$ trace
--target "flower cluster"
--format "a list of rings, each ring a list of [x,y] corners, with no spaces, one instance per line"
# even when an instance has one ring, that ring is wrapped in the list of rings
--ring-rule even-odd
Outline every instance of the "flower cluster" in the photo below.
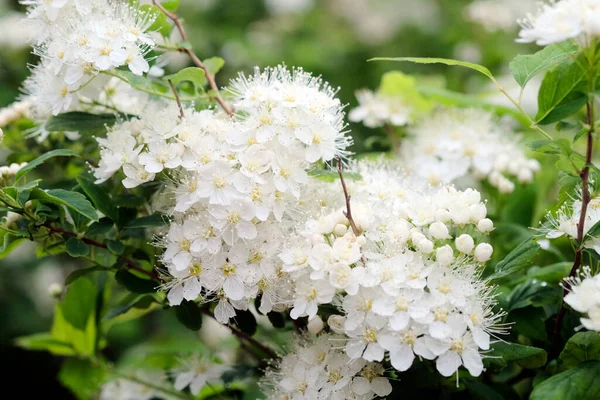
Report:
[[[141,370],[136,372],[132,379],[127,379],[123,378],[109,381],[102,386],[100,396],[100,400],[149,400],[156,398],[173,399],[174,396],[165,396],[165,393],[158,388],[164,388],[169,391],[169,384],[165,375],[159,371],[149,371]],[[153,386],[146,385],[140,382],[147,382]]]
[[[128,67],[133,74],[141,75],[149,70],[149,64],[145,57],[154,46],[154,42],[147,33],[154,20],[155,16],[128,5],[124,2],[100,0],[24,0],[23,3],[29,5],[26,22],[31,29],[35,43],[34,53],[42,59],[25,83],[24,88],[28,99],[43,113],[51,112],[55,115],[69,109],[77,103],[77,92],[87,86],[99,73],[106,72],[121,67]]]
[[[593,276],[589,267],[584,267],[582,275],[567,280],[569,293],[563,300],[576,311],[587,314],[587,318],[580,318],[581,323],[586,329],[600,332],[600,296],[597,295],[600,290],[600,275]]]
[[[344,338],[334,335],[322,335],[316,338],[306,339],[297,344],[292,352],[281,359],[274,368],[269,369],[260,383],[268,399],[286,399],[305,400],[321,399],[342,400],[349,399],[364,400],[387,396],[392,392],[392,386],[384,375],[385,370],[380,364],[367,362],[360,359],[352,360],[344,352],[340,350],[337,343]]]
[[[357,92],[356,96],[359,103],[359,106],[351,110],[348,116],[350,121],[355,122],[362,122],[366,127],[373,128],[381,127],[387,124],[395,126],[402,126],[406,125],[412,121],[413,110],[410,104],[398,96],[388,96],[378,92],[377,93],[364,89]]]
[[[4,108],[0,109],[0,129],[22,118],[27,118],[30,116],[31,104],[29,101],[20,101],[12,104]]]
[[[530,10],[535,10],[536,1],[532,0],[479,0],[473,2],[467,6],[466,11],[468,19],[480,25],[490,32],[514,30],[517,26],[516,19]]]
[[[194,395],[198,395],[203,387],[209,384],[218,383],[223,373],[227,370],[227,366],[215,363],[206,357],[199,357],[195,356],[188,360],[184,360],[173,372],[175,379],[174,388],[180,392],[189,386],[190,392]]]
[[[536,160],[527,158],[516,137],[509,127],[502,124],[490,113],[473,109],[464,110],[456,109],[447,109],[435,113],[431,118],[425,119],[411,129],[409,138],[402,143],[400,158],[403,167],[415,175],[433,184],[441,182],[455,182],[462,178],[474,178],[478,180],[486,180],[504,194],[514,191],[514,184],[508,177],[515,177],[519,183],[530,183],[540,166]]]
[[[536,14],[528,14],[526,18],[520,21],[522,28],[516,41],[528,43],[534,42],[541,46],[562,42],[569,39],[575,39],[586,47],[592,39],[600,36],[600,0],[561,0],[542,5]]]
[[[168,284],[170,303],[175,305],[183,301],[216,296],[221,300],[215,311],[218,320],[225,323],[236,314],[234,308],[246,308],[249,300],[263,293],[261,311],[268,312],[272,307],[271,299],[287,286],[280,280],[275,257],[288,214],[293,213],[303,186],[309,182],[308,170],[318,161],[328,161],[344,153],[351,140],[345,136],[342,107],[333,90],[326,84],[300,69],[289,71],[284,65],[261,72],[257,70],[252,77],[241,76],[232,82],[233,104],[238,114],[232,118],[214,110],[195,111],[191,108],[184,110],[185,118],[179,118],[178,108],[160,103],[149,107],[139,120],[126,122],[110,131],[105,139],[97,139],[102,147],[100,165],[94,172],[100,183],[122,168],[125,177],[122,184],[129,188],[154,180],[158,174],[165,174],[173,181],[171,194],[175,201],[170,211],[175,220],[161,242],[166,249],[162,259],[173,279]]]
[[[493,224],[486,216],[486,207],[481,201],[479,193],[473,190],[459,191],[450,186],[428,187],[390,167],[359,164],[354,171],[361,174],[363,180],[348,184],[352,197],[352,225],[343,213],[343,207],[309,220],[301,234],[292,239],[280,256],[284,264],[282,270],[290,275],[294,288],[292,318],[307,316],[310,320],[316,316],[321,304],[336,302],[339,295],[343,314],[330,317],[328,323],[332,330],[349,337],[343,349],[350,358],[368,361],[382,361],[387,350],[393,366],[401,372],[410,368],[416,355],[428,359],[437,359],[437,368],[442,375],[450,376],[463,364],[475,376],[481,373],[483,366],[480,350],[489,350],[490,334],[501,330],[495,325],[499,317],[492,312],[494,301],[490,289],[480,277],[480,264],[490,259],[493,248],[481,240],[493,228]]]

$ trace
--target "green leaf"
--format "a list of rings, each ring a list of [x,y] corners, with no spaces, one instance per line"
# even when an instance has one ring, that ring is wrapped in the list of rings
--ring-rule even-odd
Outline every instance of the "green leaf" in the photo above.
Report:
[[[600,398],[600,362],[590,361],[556,375],[542,382],[534,388],[529,399],[532,400],[596,400]]]
[[[491,387],[481,382],[474,379],[467,378],[467,379],[462,380],[470,393],[473,397],[473,399],[482,400],[504,400],[505,398]]]
[[[600,361],[600,334],[597,332],[593,332],[578,332],[569,339],[559,357],[559,368],[562,370],[570,369],[586,361]]]
[[[107,234],[112,228],[114,224],[113,220],[105,217],[94,223],[89,226],[86,231],[86,236],[103,236]]]
[[[121,301],[119,305],[105,315],[104,320],[111,320],[111,322],[125,322],[140,317],[161,306],[159,305],[151,295],[141,295],[130,293]]]
[[[285,318],[283,314],[278,312],[270,311],[272,312],[267,313],[267,317],[275,329],[276,328],[280,329],[285,327]]]
[[[203,61],[204,64],[210,73],[214,75],[218,73],[225,63],[224,59],[223,59],[219,57],[212,57]]]
[[[155,292],[157,284],[153,281],[145,279],[140,278],[121,268],[115,275],[116,280],[122,285],[130,291],[134,293],[143,294]]]
[[[541,282],[536,280],[531,280],[518,285],[517,285],[509,295],[507,307],[508,311],[510,311],[530,306],[539,307],[549,305],[555,305],[560,304],[560,299],[562,295],[559,285],[550,285],[545,282]]]
[[[319,180],[327,182],[333,182],[339,179],[339,175],[337,171],[322,169],[316,169],[308,172],[309,176],[313,177]],[[363,180],[362,176],[358,173],[347,172],[343,172],[344,180]]]
[[[178,9],[180,5],[180,0],[169,0],[161,2],[161,5],[168,11],[172,12],[176,12]]]
[[[175,307],[175,311],[177,318],[183,325],[189,329],[194,331],[198,331],[202,326],[202,312],[197,304],[191,301],[184,300],[181,304]]]
[[[573,262],[569,261],[552,264],[542,267],[537,267],[537,266],[530,268],[527,272],[527,277],[529,278],[551,283],[558,283],[562,281],[569,273],[572,267]]]
[[[69,343],[77,354],[86,355],[90,356],[95,354],[97,334],[94,313],[93,314],[93,318],[89,318],[86,326],[84,330],[76,328],[63,317],[63,304],[59,303],[55,308],[54,319],[51,331],[52,336],[56,338],[57,340]]]
[[[84,276],[94,272],[103,271],[107,271],[107,268],[100,266],[93,266],[93,267],[78,269],[70,273],[67,277],[65,281],[65,285],[69,285],[78,279]]]
[[[507,323],[514,323],[511,330],[532,339],[547,342],[548,338],[545,322],[546,318],[546,314],[543,308],[526,307],[520,309],[514,310],[509,313],[507,319]]]
[[[535,242],[533,237],[527,239],[521,243],[503,259],[503,260],[496,264],[495,271],[491,278],[496,279],[502,278],[517,273],[530,266],[531,261],[533,260],[540,250],[540,246]]]
[[[125,246],[122,242],[114,240],[108,240],[106,243],[108,248],[113,254],[118,255],[122,255],[125,250]]]
[[[205,77],[205,73],[203,69],[196,67],[189,67],[181,70],[175,74],[167,76],[163,79],[170,80],[176,87],[180,82],[188,81],[194,84],[197,88],[202,89],[203,85],[207,82]]]
[[[240,330],[250,336],[252,336],[256,333],[257,329],[257,322],[255,317],[251,311],[247,310],[236,310],[236,316],[234,319],[234,324],[239,327]]]
[[[23,242],[28,239],[24,236],[17,235],[12,232],[2,229],[0,229],[0,239],[2,242],[2,246],[0,246],[0,259],[4,258],[10,254]]]
[[[509,67],[517,83],[523,88],[533,77],[541,72],[550,68],[570,58],[577,50],[577,46],[572,43],[560,43],[547,46],[533,55],[518,55],[510,62]]]
[[[398,97],[410,103],[413,110],[419,113],[429,111],[432,107],[432,103],[423,97],[423,96],[417,88],[416,79],[399,71],[391,71],[383,74],[378,92],[384,94],[384,95]]]
[[[96,365],[87,360],[75,358],[69,358],[64,362],[58,375],[58,379],[63,385],[74,393],[79,400],[88,400],[96,398],[101,386],[105,379],[105,369],[100,365]]]
[[[75,211],[93,221],[98,221],[98,216],[96,210],[83,194],[76,192],[68,191],[61,189],[56,189],[45,191],[38,188],[33,189],[29,198],[31,200],[36,199],[45,202],[65,206]]]
[[[538,94],[538,112],[536,116],[536,121],[541,124],[548,124],[559,120],[580,109],[582,105],[587,101],[587,96],[582,93],[576,92],[574,97],[570,95],[574,92],[585,75],[581,68],[577,62],[572,62],[559,65],[556,69],[546,73]],[[564,102],[562,109],[551,118],[549,114],[555,110],[555,109]],[[583,104],[580,101],[583,96]],[[573,111],[568,114],[567,111]]]
[[[468,62],[450,59],[438,58],[407,57],[391,58],[385,58],[379,57],[377,58],[373,58],[367,61],[386,61],[405,62],[409,62],[421,64],[443,64],[451,66],[460,66],[474,70],[479,72],[483,74],[491,79],[495,81],[495,79],[489,69],[483,66],[476,64]]]
[[[79,184],[85,193],[91,200],[97,209],[105,215],[115,221],[118,217],[118,212],[111,199],[106,189],[102,189],[99,185],[95,184],[91,179],[83,176],[78,176],[76,179]]]
[[[160,33],[164,37],[169,36],[173,27],[168,20],[167,16],[157,7],[153,5],[142,5],[139,9],[142,11],[154,16],[155,18],[154,23],[147,29],[150,31],[155,31]]]
[[[72,237],[67,240],[65,248],[68,254],[73,257],[83,257],[87,256],[90,252],[90,246],[75,237]]]
[[[546,351],[540,348],[522,345],[514,343],[496,342],[491,345],[492,350],[489,354],[489,357],[484,358],[484,363],[486,366],[497,367],[504,367],[510,362],[515,362],[521,367],[529,369],[535,369],[544,366],[547,360],[547,355]]]
[[[58,150],[53,150],[46,153],[29,162],[17,172],[15,176],[15,180],[18,180],[29,172],[45,162],[47,160],[54,157],[71,157],[69,156],[79,157],[73,151],[66,149],[56,149]]]
[[[50,117],[45,125],[45,129],[51,132],[64,131],[84,132],[97,131],[104,131],[107,126],[112,126],[117,122],[119,118],[127,118],[128,116],[124,114],[94,114],[75,111],[77,112],[69,112]]]
[[[34,351],[47,351],[55,355],[64,356],[68,356],[75,355],[75,352],[70,343],[56,339],[54,336],[49,333],[39,333],[20,337],[15,340],[16,345],[24,349]]]
[[[137,218],[129,222],[125,227],[129,229],[140,228],[145,228],[158,227],[165,226],[169,221],[167,216],[160,214],[153,214],[153,215]]]
[[[64,319],[73,326],[80,330],[85,330],[89,320],[95,312],[97,292],[96,286],[89,278],[82,278],[75,281],[68,287],[67,292],[61,305]]]

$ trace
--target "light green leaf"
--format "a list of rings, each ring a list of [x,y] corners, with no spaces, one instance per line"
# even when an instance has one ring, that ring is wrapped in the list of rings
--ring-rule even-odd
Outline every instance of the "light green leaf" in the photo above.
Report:
[[[78,279],[68,286],[67,292],[62,303],[63,318],[75,328],[84,331],[89,320],[94,314],[96,304],[97,290],[96,286],[88,277]]]
[[[224,59],[223,59],[219,57],[212,57],[203,61],[204,64],[210,73],[214,75],[218,73],[225,63]]]
[[[55,157],[67,156],[71,156],[78,157],[73,151],[66,149],[59,149],[50,151],[31,161],[17,172],[15,176],[15,180],[18,180],[29,172],[49,159]]]
[[[124,114],[117,115],[115,114],[93,114],[85,112],[69,112],[50,117],[45,125],[45,129],[51,132],[64,131],[84,132],[97,131],[104,131],[107,126],[112,126],[121,118],[125,119],[130,117]]]
[[[56,189],[45,191],[38,188],[33,189],[29,198],[31,200],[37,200],[65,206],[75,211],[93,221],[98,221],[98,216],[95,209],[85,196],[77,192],[68,191],[61,189]]]
[[[493,75],[489,69],[483,66],[473,63],[451,59],[437,58],[408,57],[390,58],[385,58],[379,57],[377,58],[373,58],[367,61],[386,61],[405,62],[409,62],[421,64],[443,64],[451,66],[459,66],[471,69],[479,72],[486,76],[495,81]]]
[[[491,345],[492,350],[484,360],[484,364],[487,366],[496,367],[502,367],[506,366],[508,362],[515,362],[523,368],[532,369],[538,368],[546,364],[547,358],[547,354],[545,350],[539,348],[512,343],[497,342]]]
[[[329,182],[333,182],[338,179],[339,179],[339,175],[337,171],[321,169],[314,169],[316,170],[309,171],[308,175],[322,181]],[[361,175],[357,173],[347,172],[343,172],[344,179],[353,180],[361,180],[363,179]]]
[[[176,12],[178,9],[180,5],[180,0],[168,0],[166,1],[162,1],[161,4],[166,10],[172,12]]]
[[[538,112],[536,116],[536,121],[541,124],[547,124],[558,121],[570,115],[580,109],[587,100],[587,96],[576,89],[584,77],[584,73],[578,63],[574,62],[559,65],[556,69],[546,73],[538,94]],[[553,112],[557,115],[552,116],[549,114]],[[562,109],[556,110],[561,105]],[[583,104],[581,100],[583,97]]]
[[[47,351],[55,355],[64,356],[71,356],[76,354],[70,343],[56,339],[54,336],[49,333],[39,333],[20,337],[15,340],[15,344],[23,349],[35,351]]]
[[[74,393],[79,400],[88,400],[96,398],[101,386],[105,379],[105,369],[99,364],[92,364],[90,361],[76,358],[70,358],[65,360],[58,375],[59,381]]]
[[[203,69],[195,67],[189,67],[181,70],[175,74],[164,77],[165,80],[171,80],[174,85],[177,85],[184,81],[188,81],[194,84],[198,89],[202,90],[202,88],[206,83],[205,73]]]
[[[139,9],[142,11],[154,16],[155,18],[154,22],[148,29],[148,31],[155,31],[160,33],[164,37],[168,37],[172,30],[173,26],[169,21],[166,15],[157,7],[153,5],[142,5]]]
[[[559,357],[559,368],[562,370],[570,369],[586,361],[600,361],[600,334],[597,332],[593,332],[578,332],[569,339]]]
[[[413,110],[417,112],[426,112],[430,110],[432,106],[431,102],[430,102],[424,98],[417,88],[416,79],[399,71],[391,71],[383,74],[378,92],[384,94],[384,95],[398,97],[408,102]]]
[[[590,361],[556,375],[542,382],[534,388],[529,399],[532,400],[598,400],[600,397],[600,362],[594,361]]]
[[[547,46],[533,55],[518,55],[510,62],[509,67],[517,83],[523,88],[533,77],[541,72],[550,68],[566,60],[570,57],[575,54],[577,50],[577,46],[572,43],[560,43]]]
[[[530,266],[531,262],[541,249],[533,237],[527,239],[521,243],[503,259],[503,260],[496,264],[495,272],[491,277],[491,279],[499,279],[516,273]]]

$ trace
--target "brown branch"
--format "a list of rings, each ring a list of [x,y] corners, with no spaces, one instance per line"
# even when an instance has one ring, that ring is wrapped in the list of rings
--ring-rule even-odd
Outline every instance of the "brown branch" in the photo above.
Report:
[[[345,198],[346,207],[346,211],[343,212],[344,216],[348,219],[350,225],[356,237],[361,236],[361,231],[357,226],[352,216],[351,207],[350,201],[351,197],[348,193],[346,185],[344,180],[342,168],[342,160],[340,156],[338,156],[338,172],[342,186]]]
[[[194,64],[205,72],[205,76],[211,88],[215,93],[215,99],[228,115],[233,116],[234,114],[233,109],[228,106],[220,94],[214,75],[210,72],[206,66],[198,57],[190,47],[183,49],[189,56]],[[187,42],[188,38],[180,18],[177,14],[166,10],[158,0],[153,0],[153,4],[163,12],[168,18],[172,20],[180,33],[183,40]]]
[[[578,246],[575,252],[575,259],[568,278],[574,277],[582,263],[583,255],[584,229],[588,206],[591,200],[589,190],[589,167],[592,161],[594,125],[593,108],[593,98],[587,105],[587,116],[586,121],[589,127],[587,134],[586,163],[583,169],[580,173],[580,177],[582,182],[582,194],[581,211],[579,221],[577,225],[577,236]],[[554,337],[557,338],[560,330],[560,326],[564,317],[566,311],[564,298],[568,293],[570,289],[569,281],[564,281],[563,298],[560,310],[555,321],[554,332]]]
[[[161,282],[160,278],[158,274],[154,268],[152,271],[147,271],[132,260],[126,256],[120,254],[119,257],[126,265],[128,269],[134,270],[145,275],[154,280]],[[59,227],[55,227],[46,223],[41,226],[43,226],[50,230],[51,233],[56,233],[72,237],[78,238],[78,234],[72,231],[67,230]],[[84,238],[79,238],[81,241],[91,246],[97,247],[99,248],[108,249],[108,246],[105,244],[88,238],[82,237]]]
[[[391,124],[387,123],[385,124],[384,125],[384,129],[387,135],[391,142],[392,146],[392,151],[394,152],[399,150],[400,148],[400,141],[399,141],[393,126]]]
[[[175,98],[176,101],[179,108],[180,114],[180,119],[182,119],[182,121],[185,117],[184,111],[180,98],[176,89],[174,85],[170,79],[169,78],[168,82],[174,94]]]

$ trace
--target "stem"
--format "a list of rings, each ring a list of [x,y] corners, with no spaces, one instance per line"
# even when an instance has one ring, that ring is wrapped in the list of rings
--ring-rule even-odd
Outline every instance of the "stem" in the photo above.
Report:
[[[392,144],[392,150],[394,151],[399,150],[400,146],[400,142],[398,139],[394,130],[394,128],[391,124],[387,123],[385,124],[384,125],[384,129],[386,132]]]
[[[569,279],[575,276],[582,262],[583,257],[584,227],[586,219],[587,209],[590,202],[589,183],[589,167],[592,161],[593,145],[594,123],[594,98],[592,94],[592,99],[587,104],[587,116],[586,121],[590,128],[589,129],[587,135],[586,164],[580,174],[582,182],[582,200],[580,217],[577,226],[577,236],[578,246],[575,251],[575,259],[569,275]],[[563,297],[560,310],[555,321],[554,332],[555,339],[559,335],[560,327],[566,311],[564,297],[568,294],[570,287],[567,280],[564,284]]]
[[[344,180],[342,168],[342,160],[340,156],[338,156],[338,172],[342,186],[345,198],[346,207],[346,211],[343,212],[345,217],[347,218],[355,236],[357,237],[361,235],[361,231],[357,226],[352,216],[351,210],[351,206],[350,201],[351,197],[348,193],[346,185]]]
[[[182,119],[182,121],[185,117],[184,111],[180,98],[176,89],[174,85],[170,79],[169,78],[168,82],[174,94],[177,104],[179,108],[180,114],[180,119]]]
[[[205,76],[208,81],[211,88],[215,93],[215,99],[227,114],[231,116],[234,116],[234,111],[229,107],[221,96],[217,85],[216,84],[214,75],[210,72],[206,66],[197,56],[191,48],[186,48],[185,51],[189,56],[194,64],[205,72]],[[181,35],[183,41],[189,42],[188,37],[179,16],[175,13],[170,12],[164,8],[160,2],[156,0],[152,0],[153,4],[158,8],[169,18],[173,21]]]
[[[132,260],[126,256],[122,255],[119,255],[119,258],[126,263],[128,269],[131,269],[143,274],[154,280],[160,282],[160,279],[156,271],[157,270],[148,271],[138,265]],[[59,227],[54,227],[46,223],[42,225],[51,231],[51,233],[56,233],[72,237],[79,238],[78,234],[72,231],[67,230]],[[105,244],[85,237],[80,239],[81,241],[91,246],[97,247],[99,248],[108,249],[108,246]]]

